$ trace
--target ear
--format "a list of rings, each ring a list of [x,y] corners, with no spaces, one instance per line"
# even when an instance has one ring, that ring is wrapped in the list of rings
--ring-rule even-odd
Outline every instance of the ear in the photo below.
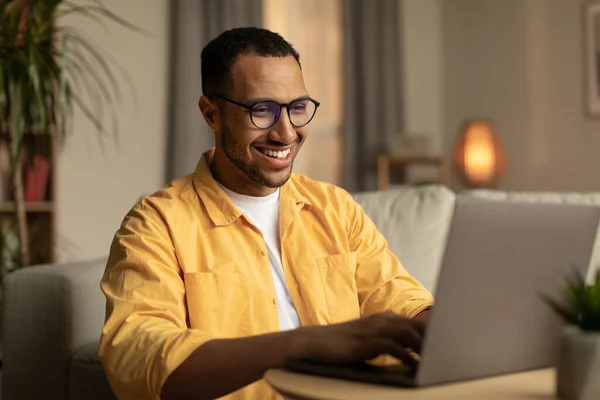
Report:
[[[211,129],[211,130],[216,131],[218,130],[220,123],[220,112],[218,106],[205,96],[201,96],[199,100],[199,107],[203,115],[205,120]]]

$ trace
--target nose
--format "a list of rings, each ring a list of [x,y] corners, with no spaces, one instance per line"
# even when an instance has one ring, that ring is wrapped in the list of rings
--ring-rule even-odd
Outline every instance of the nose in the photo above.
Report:
[[[270,129],[269,133],[269,137],[271,140],[286,144],[290,144],[297,140],[298,135],[294,127],[291,123],[289,115],[286,108],[282,108],[279,117],[277,121]]]

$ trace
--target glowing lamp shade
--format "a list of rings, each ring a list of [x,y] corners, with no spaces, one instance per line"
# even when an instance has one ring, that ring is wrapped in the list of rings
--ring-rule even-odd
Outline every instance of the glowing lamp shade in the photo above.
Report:
[[[455,149],[455,161],[458,173],[465,183],[470,186],[481,187],[494,187],[504,175],[504,160],[502,151],[493,125],[488,121],[478,120],[465,123]]]

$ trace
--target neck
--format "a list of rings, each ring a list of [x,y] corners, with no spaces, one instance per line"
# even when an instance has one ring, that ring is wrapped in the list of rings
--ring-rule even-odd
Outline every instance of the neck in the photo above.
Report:
[[[259,197],[265,197],[275,192],[278,188],[272,188],[256,183],[249,178],[241,171],[224,155],[219,154],[219,152],[215,152],[214,156],[209,166],[212,175],[215,180],[228,189],[236,193],[248,196]],[[237,174],[224,174],[223,171],[237,172]]]

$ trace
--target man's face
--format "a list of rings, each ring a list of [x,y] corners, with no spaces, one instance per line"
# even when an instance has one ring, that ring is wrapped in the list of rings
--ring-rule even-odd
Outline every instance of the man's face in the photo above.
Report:
[[[219,127],[216,131],[216,152],[226,156],[235,168],[226,168],[218,173],[246,185],[274,188],[282,186],[289,178],[292,171],[292,164],[308,133],[308,126],[297,128],[292,125],[286,109],[282,108],[279,118],[273,126],[265,129],[257,128],[252,122],[249,110],[223,100],[220,105],[221,115]],[[281,103],[287,103],[307,95],[300,66],[292,56],[283,58],[243,55],[238,58],[233,67],[231,75],[233,83],[228,93],[222,94],[227,98],[246,105],[251,105],[259,101],[272,100]]]

